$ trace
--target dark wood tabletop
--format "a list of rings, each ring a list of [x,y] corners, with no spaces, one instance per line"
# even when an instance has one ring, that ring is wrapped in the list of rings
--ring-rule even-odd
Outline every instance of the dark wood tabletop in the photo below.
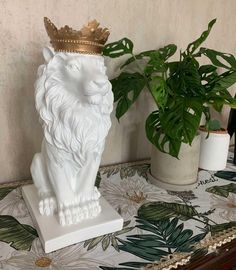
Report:
[[[187,265],[183,266],[177,268],[177,270],[232,270],[236,270],[236,239],[234,239],[234,240],[220,247],[216,250],[216,252],[205,255],[204,256],[204,251],[200,252],[194,256],[193,257]]]

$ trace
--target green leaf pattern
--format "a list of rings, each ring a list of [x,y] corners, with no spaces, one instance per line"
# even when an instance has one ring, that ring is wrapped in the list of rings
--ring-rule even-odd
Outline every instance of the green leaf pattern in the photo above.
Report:
[[[134,164],[136,165],[129,164],[131,165],[124,165],[119,168],[120,167],[114,166],[116,167],[110,166],[112,167],[101,168],[101,174],[106,175],[107,179],[108,178],[119,173],[120,178],[123,179],[135,176],[135,174],[138,174],[138,176],[142,177],[146,179],[147,179],[147,174],[150,168],[150,164],[148,163],[143,163],[139,165]]]
[[[232,181],[236,181],[236,172],[234,171],[230,171],[224,170],[226,171],[219,171],[215,173],[215,176],[226,180]]]
[[[16,188],[14,187],[4,187],[0,188],[0,200],[1,200],[9,193]]]
[[[130,220],[125,220],[124,225],[122,230],[87,240],[82,244],[85,254],[101,254],[95,256],[101,256],[106,255],[107,259],[112,254],[116,254],[116,265],[109,264],[109,258],[98,266],[102,269],[107,270],[123,269],[126,270],[138,269],[154,261],[157,261],[166,256],[175,252],[190,252],[194,256],[197,252],[194,247],[200,241],[207,235],[215,235],[223,230],[236,226],[236,222],[232,220],[228,221],[219,217],[216,210],[211,205],[212,196],[217,196],[225,199],[236,194],[236,185],[234,182],[235,172],[226,170],[215,173],[209,173],[205,171],[200,171],[199,178],[201,183],[197,189],[190,192],[168,192],[168,196],[178,197],[180,202],[169,202],[160,200],[152,201],[145,201],[139,208],[136,216],[132,216]],[[13,188],[2,188],[0,191],[1,196],[0,207],[0,248],[2,243],[18,251],[29,251],[34,240],[38,237],[35,229],[31,226],[23,222],[23,218],[18,220],[14,217],[10,215],[1,215],[1,205],[7,202],[6,195],[13,191]],[[103,181],[111,181],[119,186],[122,181],[130,179],[141,179],[146,183],[148,172],[150,168],[149,162],[141,162],[105,167],[101,168],[97,176],[96,184],[98,187],[102,185]],[[135,194],[128,194],[135,204],[134,198]],[[144,188],[142,196],[146,196]],[[127,197],[127,194],[119,194]],[[137,189],[136,193],[141,196]]]
[[[31,246],[33,240],[38,237],[37,233],[35,229],[28,225],[20,224],[14,217],[5,215],[1,215],[0,218],[0,241],[2,241],[10,244],[12,248],[23,250],[29,250]]]
[[[193,250],[193,245],[205,237],[206,233],[201,233],[197,235],[193,236],[193,231],[188,229],[184,229],[184,224],[179,222],[178,218],[173,218],[172,220],[168,219],[164,219],[157,221],[146,221],[148,220],[137,219],[137,227],[148,233],[146,233],[139,235],[128,235],[126,241],[120,241],[121,245],[118,247],[122,250],[130,252],[135,255],[148,261],[153,261],[158,260],[163,257],[174,252],[189,252]]]
[[[119,252],[119,245],[118,247],[119,236],[126,234],[134,229],[134,227],[128,227],[128,226],[130,223],[130,221],[126,221],[125,223],[124,221],[123,229],[119,231],[102,236],[97,237],[92,239],[86,240],[84,243],[84,247],[86,248],[87,246],[87,250],[90,250],[96,247],[101,243],[103,251],[107,250],[110,245],[117,251]]]
[[[185,221],[190,219],[200,214],[196,210],[193,206],[189,206],[185,204],[170,203],[164,202],[152,202],[143,205],[139,208],[138,215],[141,218],[148,220],[153,220],[157,221],[166,218],[177,217],[182,220]]]
[[[232,192],[230,193],[235,193],[236,195],[236,184],[234,183],[230,183],[232,184],[228,184],[223,186],[213,186],[209,188],[206,189],[206,191],[220,196],[227,197],[228,197],[229,193]]]

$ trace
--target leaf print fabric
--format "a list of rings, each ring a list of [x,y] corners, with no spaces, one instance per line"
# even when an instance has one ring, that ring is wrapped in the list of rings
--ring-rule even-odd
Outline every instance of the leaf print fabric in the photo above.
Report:
[[[169,195],[166,190],[162,190],[153,185],[147,183],[147,182],[144,178],[140,178],[139,179],[137,175],[132,178],[128,178],[123,180],[117,179],[117,181],[112,181],[106,180],[102,181],[100,186],[100,190],[102,194],[105,198],[115,209],[120,211],[121,215],[126,219],[128,219],[137,214],[139,207],[145,203],[152,201],[160,201],[158,200],[167,201],[181,201],[178,197],[174,195]]]
[[[136,270],[173,253],[179,253],[196,254],[196,244],[206,237],[211,237],[222,231],[236,226],[236,202],[235,179],[236,171],[231,164],[225,171],[215,172],[199,171],[198,187],[190,191],[181,192],[167,191],[150,184],[147,177],[151,165],[145,161],[101,168],[97,176],[96,185],[105,198],[124,218],[125,222],[122,230],[90,239],[85,241],[48,254],[44,253],[40,242],[25,204],[22,198],[20,187],[0,187],[0,269],[7,270],[30,270],[51,269],[64,270],[87,269],[92,270],[96,269],[111,270]],[[201,250],[203,256],[208,252]]]

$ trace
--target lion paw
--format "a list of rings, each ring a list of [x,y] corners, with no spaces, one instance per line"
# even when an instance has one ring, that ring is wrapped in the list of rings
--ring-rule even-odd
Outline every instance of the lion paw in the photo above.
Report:
[[[94,190],[92,196],[92,200],[98,200],[99,199],[101,195],[97,188],[98,187],[94,187]]]
[[[81,207],[82,206],[74,206],[68,207],[59,211],[59,221],[62,226],[74,224],[76,224],[82,221],[87,219],[96,217],[101,211],[101,208],[98,201],[92,201],[94,202],[89,202],[88,204]]]
[[[80,203],[83,203],[81,204],[93,201],[97,201],[100,197],[101,195],[97,188],[98,187],[94,187],[94,189],[93,189],[91,193],[91,191],[89,192],[84,191],[81,195],[78,196]]]
[[[56,212],[57,208],[56,199],[53,197],[50,197],[42,199],[39,201],[39,211],[41,215],[45,215],[48,216],[52,215]]]

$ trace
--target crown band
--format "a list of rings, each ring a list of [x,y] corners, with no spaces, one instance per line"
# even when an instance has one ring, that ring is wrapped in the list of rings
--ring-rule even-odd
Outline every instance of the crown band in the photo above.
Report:
[[[80,53],[89,54],[93,54],[97,55],[101,54],[103,47],[103,46],[99,44],[86,43],[88,44],[84,43],[84,44],[79,42],[69,41],[68,40],[63,42],[55,40],[56,41],[51,41],[52,46],[53,46],[55,51],[61,52]]]
[[[88,45],[92,45],[100,47],[104,47],[104,45],[96,43],[97,42],[88,41],[78,40],[74,40],[58,39],[60,40],[56,39],[58,40],[52,40],[49,42],[53,43],[51,42],[66,43],[70,43],[81,44]]]

